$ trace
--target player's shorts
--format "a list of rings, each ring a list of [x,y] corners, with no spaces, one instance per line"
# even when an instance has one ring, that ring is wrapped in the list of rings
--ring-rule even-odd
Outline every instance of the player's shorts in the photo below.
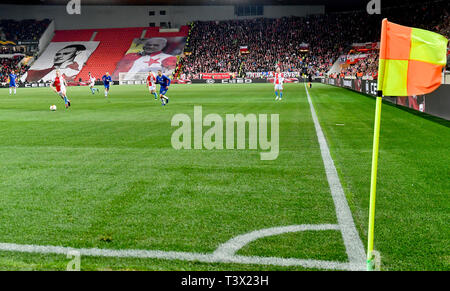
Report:
[[[160,94],[165,95],[167,93],[168,89],[167,87],[163,88],[162,86],[160,89]]]
[[[152,91],[156,91],[156,86],[154,85],[152,86],[148,86],[149,90]]]
[[[9,86],[12,87],[16,87],[16,83],[10,83]]]
[[[95,86],[95,82],[91,82],[89,86],[91,87]]]
[[[66,89],[65,88],[61,88],[60,92],[59,90],[58,93],[61,97],[65,97],[64,96],[66,93]]]
[[[104,84],[104,88],[109,90],[110,86],[109,84],[105,85],[107,84]]]
[[[283,85],[281,84],[275,84],[275,90],[283,90]]]

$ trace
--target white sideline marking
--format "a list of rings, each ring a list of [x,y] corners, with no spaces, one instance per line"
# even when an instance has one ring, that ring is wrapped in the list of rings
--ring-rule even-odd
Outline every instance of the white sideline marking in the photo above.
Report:
[[[335,206],[338,224],[296,225],[269,228],[255,231],[235,237],[218,247],[214,253],[210,254],[203,253],[149,250],[121,250],[90,248],[76,248],[56,246],[47,246],[5,243],[0,243],[0,251],[6,251],[27,253],[54,254],[66,255],[70,252],[76,251],[83,256],[111,257],[120,258],[143,258],[192,261],[210,263],[228,263],[285,266],[301,266],[307,268],[342,270],[365,270],[365,252],[357,231],[332,159],[309,94],[305,83],[306,92],[319,143],[326,174]],[[341,231],[349,261],[348,263],[331,261],[274,257],[244,256],[236,255],[237,251],[249,243],[260,238],[292,232],[309,231],[337,230]]]
[[[27,253],[52,254],[56,254],[65,255],[70,252],[76,251],[82,256],[112,257],[117,258],[144,258],[159,259],[174,260],[193,261],[209,263],[226,263],[249,264],[263,265],[286,266],[302,266],[306,268],[328,269],[341,270],[353,270],[356,268],[350,263],[345,263],[328,261],[301,259],[270,257],[246,256],[225,256],[219,257],[213,254],[209,254],[184,252],[149,250],[120,250],[89,248],[77,248],[53,246],[24,245],[20,244],[4,243],[0,243],[0,250]]]
[[[328,182],[336,209],[336,214],[340,227],[346,250],[350,263],[356,266],[363,270],[365,269],[365,257],[366,257],[364,248],[354,223],[351,212],[349,207],[341,184],[332,158],[325,138],[320,125],[305,82],[305,88],[307,95],[307,97],[315,127],[320,147],[322,157]]]

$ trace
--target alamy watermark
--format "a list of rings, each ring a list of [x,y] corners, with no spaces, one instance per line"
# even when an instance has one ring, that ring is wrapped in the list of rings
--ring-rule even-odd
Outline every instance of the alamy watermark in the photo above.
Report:
[[[66,6],[66,12],[70,15],[76,14],[79,15],[81,14],[81,0],[70,0]]]
[[[172,117],[171,126],[178,127],[173,133],[171,139],[172,147],[177,150],[182,149],[205,149],[210,150],[215,149],[219,150],[224,149],[261,149],[260,160],[274,160],[278,157],[279,151],[279,114],[270,114],[270,139],[268,133],[268,114],[248,114],[244,116],[243,114],[226,114],[224,119],[218,114],[209,114],[203,117],[202,106],[194,106],[193,122],[188,114],[177,114]],[[203,130],[204,126],[209,127],[204,133]],[[224,123],[225,125],[225,134],[224,131]]]
[[[381,14],[381,0],[370,0],[367,5],[366,8],[367,13],[371,15],[376,14]]]
[[[372,251],[373,261],[373,270],[378,271],[382,270],[381,269],[381,256],[380,252],[379,252],[375,250]]]
[[[69,271],[80,271],[81,265],[81,255],[79,251],[75,250],[72,250],[67,253],[67,258],[70,259],[71,259],[68,263],[66,267],[66,270]]]

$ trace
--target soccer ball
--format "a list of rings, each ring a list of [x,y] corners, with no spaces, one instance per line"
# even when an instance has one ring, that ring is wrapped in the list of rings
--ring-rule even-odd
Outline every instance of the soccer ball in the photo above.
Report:
[[[50,108],[51,111],[56,111],[57,108],[56,105],[51,105]]]

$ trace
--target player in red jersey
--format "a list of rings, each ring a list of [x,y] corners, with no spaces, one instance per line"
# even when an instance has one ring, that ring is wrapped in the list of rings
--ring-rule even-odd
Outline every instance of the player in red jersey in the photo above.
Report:
[[[64,100],[66,109],[71,106],[70,101],[67,97],[66,92],[66,88],[67,84],[65,80],[62,76],[60,71],[58,70],[57,69],[55,80],[50,85],[50,86],[54,92],[55,92]]]
[[[275,89],[276,99],[274,100],[282,100],[283,92],[283,88],[284,76],[282,72],[281,74],[281,69],[278,67],[276,70],[274,81],[274,85]]]
[[[153,72],[150,71],[148,74],[147,81],[148,88],[150,93],[154,95],[155,96],[155,100],[158,99],[158,96],[156,92],[156,77]]]

